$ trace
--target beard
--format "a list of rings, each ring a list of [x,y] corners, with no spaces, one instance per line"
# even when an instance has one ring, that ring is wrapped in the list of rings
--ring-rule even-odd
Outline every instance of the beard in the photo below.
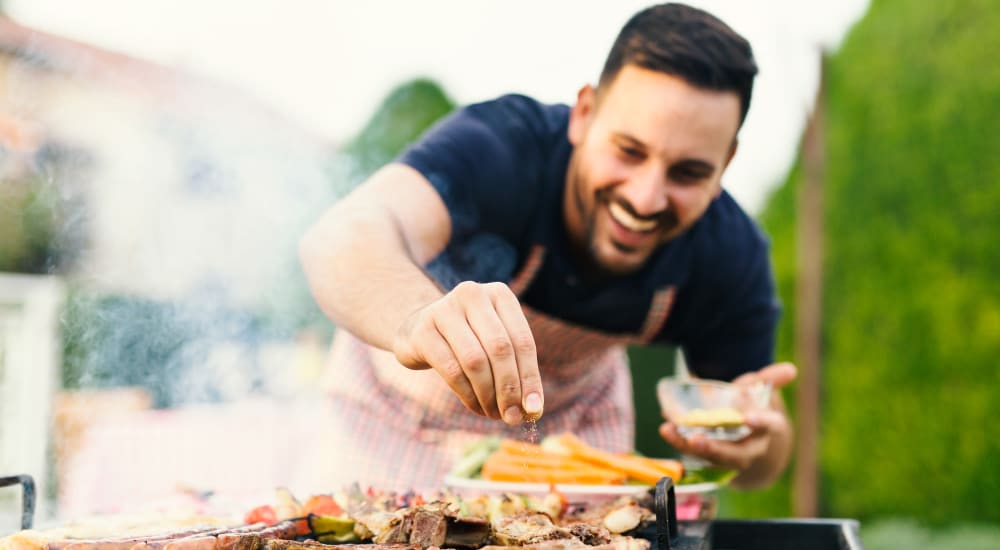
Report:
[[[628,274],[640,268],[645,261],[633,266],[619,266],[609,265],[602,261],[598,243],[597,226],[598,211],[602,208],[608,208],[612,202],[616,204],[637,219],[655,221],[656,225],[651,231],[665,236],[673,233],[680,223],[677,213],[672,206],[650,215],[640,216],[629,202],[616,194],[614,186],[603,187],[594,192],[588,201],[588,187],[585,175],[574,162],[571,166],[571,176],[570,181],[573,186],[572,198],[574,207],[583,222],[584,228],[582,247],[576,245],[574,253],[583,264],[590,277],[601,279]],[[623,254],[635,254],[639,250],[612,240],[611,245]]]

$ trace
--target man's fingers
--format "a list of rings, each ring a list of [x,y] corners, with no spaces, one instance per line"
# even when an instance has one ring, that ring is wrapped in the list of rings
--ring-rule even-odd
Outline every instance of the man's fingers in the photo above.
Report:
[[[675,424],[667,422],[660,426],[660,435],[681,453],[697,456],[717,466],[732,468],[742,470],[748,467],[755,459],[766,451],[767,441],[766,432],[757,432],[739,441],[732,442],[728,441],[712,440],[700,434],[685,438],[679,434]]]
[[[667,422],[660,425],[659,432],[663,438],[680,452],[683,453],[690,453],[691,449],[688,446],[688,441],[677,432],[675,423]]]
[[[503,324],[513,347],[518,391],[509,393],[498,393],[502,410],[516,409],[519,417],[521,410],[531,419],[536,419],[541,416],[544,406],[544,400],[535,344],[531,329],[515,296],[506,285],[500,285],[493,295],[493,305]]]
[[[745,416],[746,424],[752,428],[756,432],[771,431],[775,430],[787,422],[783,414],[777,411],[769,409],[756,409],[748,412]]]
[[[426,362],[433,367],[467,408],[477,414],[485,416],[485,412],[482,408],[473,387],[461,365],[444,336],[434,327],[429,327],[428,331],[422,335],[423,354]]]
[[[791,363],[785,362],[765,366],[759,370],[743,374],[735,379],[732,383],[739,384],[751,384],[758,381],[768,383],[774,388],[780,388],[789,384],[797,377],[797,368]]]
[[[741,470],[748,468],[754,461],[766,451],[767,443],[767,437],[762,434],[753,434],[742,440],[737,442],[709,440],[705,443],[701,454],[704,458],[715,464],[731,467]]]
[[[792,382],[799,373],[798,369],[792,363],[776,363],[754,371],[746,373],[736,377],[733,381],[733,384],[748,385],[758,382],[765,382],[771,385],[772,388],[778,388],[786,386]]]
[[[446,341],[464,376],[470,384],[481,409],[489,418],[500,419],[500,414],[496,404],[493,377],[490,361],[478,338],[469,325],[464,313],[456,309],[435,317],[435,325]],[[458,374],[450,373],[456,378]]]
[[[516,296],[502,283],[480,284],[464,281],[442,299],[419,311],[402,325],[393,348],[397,358],[405,366],[415,369],[431,366],[435,369],[469,409],[494,419],[503,419],[510,424],[520,423],[525,417],[536,418],[542,414],[544,403],[534,338]]]
[[[491,406],[496,409],[501,418],[510,424],[518,424],[522,419],[520,404],[521,388],[516,355],[514,344],[503,321],[496,310],[492,299],[484,292],[477,292],[464,297],[463,305],[469,323],[487,357],[492,374],[491,387],[495,402]]]
[[[783,362],[770,365],[760,370],[760,375],[763,380],[770,383],[773,388],[779,388],[785,386],[794,381],[797,376],[798,370],[795,365],[789,362]]]

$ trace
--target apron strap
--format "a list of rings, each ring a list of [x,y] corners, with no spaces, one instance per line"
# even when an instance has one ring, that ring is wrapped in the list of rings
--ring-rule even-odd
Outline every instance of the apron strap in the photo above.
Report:
[[[641,343],[648,343],[659,333],[670,313],[676,294],[676,287],[672,284],[656,291],[654,295],[642,329],[636,340]]]
[[[537,274],[543,263],[544,256],[546,251],[544,246],[535,243],[530,250],[523,266],[519,273],[512,279],[508,285],[511,290],[519,298],[531,283]]]

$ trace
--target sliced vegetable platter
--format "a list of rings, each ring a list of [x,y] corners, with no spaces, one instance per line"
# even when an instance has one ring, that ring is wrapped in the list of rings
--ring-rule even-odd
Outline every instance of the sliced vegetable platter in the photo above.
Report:
[[[646,457],[632,453],[615,453],[595,448],[569,432],[546,437],[539,444],[496,437],[484,438],[469,446],[445,479],[445,484],[453,489],[490,492],[532,493],[548,491],[554,487],[564,494],[617,495],[632,494],[644,491],[666,476],[674,479],[678,493],[696,493],[712,491],[727,483],[735,475],[734,471],[709,468],[686,470],[680,460]]]

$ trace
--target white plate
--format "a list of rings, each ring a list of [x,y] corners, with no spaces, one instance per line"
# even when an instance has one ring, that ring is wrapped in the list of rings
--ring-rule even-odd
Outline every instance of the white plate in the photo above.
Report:
[[[475,479],[452,476],[445,476],[444,483],[446,487],[457,490],[490,494],[503,493],[534,494],[547,494],[550,490],[550,485],[541,483],[496,482],[480,479]],[[556,484],[556,489],[565,495],[600,497],[613,497],[639,494],[649,490],[651,486],[641,485],[598,485]],[[686,494],[707,493],[719,488],[718,483],[706,482],[697,484],[675,485],[675,494],[682,495]]]

